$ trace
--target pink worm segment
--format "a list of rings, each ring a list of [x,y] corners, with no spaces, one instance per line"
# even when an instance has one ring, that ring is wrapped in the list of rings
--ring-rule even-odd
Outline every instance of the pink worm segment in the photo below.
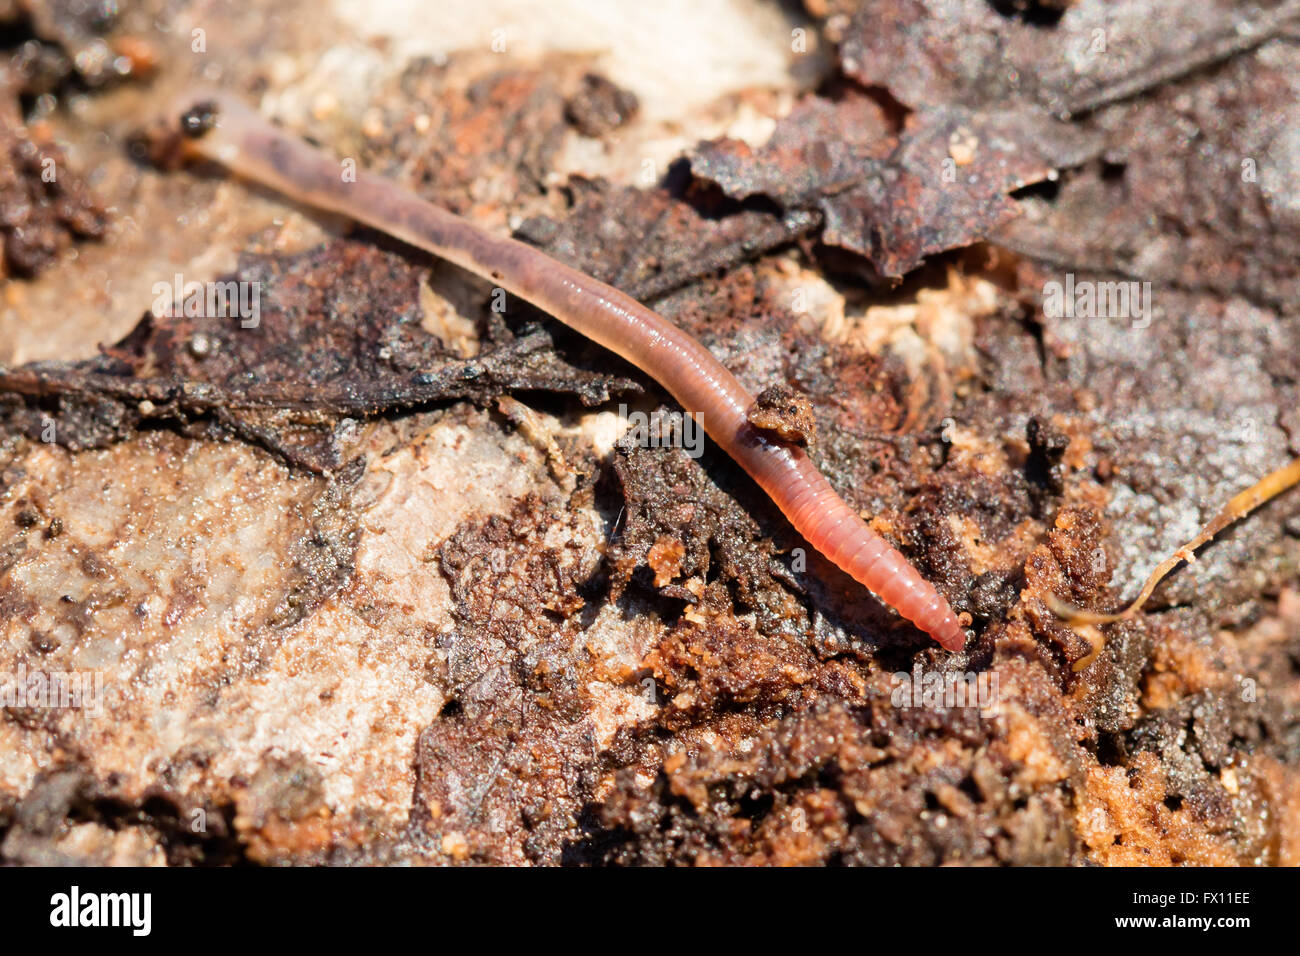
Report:
[[[700,422],[710,436],[767,492],[790,522],[812,546],[947,649],[961,650],[966,636],[945,598],[895,549],[869,527],[837,493],[801,448],[774,441],[748,423],[747,413],[755,398],[699,341],[628,296],[514,239],[496,237],[378,176],[356,169],[354,181],[344,181],[340,162],[283,133],[228,94],[218,92],[187,96],[181,110],[208,103],[216,110],[216,126],[188,141],[188,148],[246,178],[272,188],[301,203],[346,216],[456,264],[535,305],[654,377]]]

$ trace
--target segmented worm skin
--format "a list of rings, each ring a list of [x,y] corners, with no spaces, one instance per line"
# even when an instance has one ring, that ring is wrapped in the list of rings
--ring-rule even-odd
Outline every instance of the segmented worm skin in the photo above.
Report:
[[[246,178],[272,188],[301,203],[347,216],[465,268],[531,303],[645,371],[663,385],[721,447],[750,474],[812,546],[947,649],[960,650],[966,637],[947,602],[898,551],[872,530],[836,492],[802,449],[773,440],[749,424],[746,413],[755,399],[707,349],[688,334],[623,293],[557,261],[519,241],[494,236],[382,178],[358,169],[345,180],[340,162],[283,133],[227,93],[208,92],[187,96],[180,111],[203,104],[203,114],[216,124],[188,140],[188,148]]]

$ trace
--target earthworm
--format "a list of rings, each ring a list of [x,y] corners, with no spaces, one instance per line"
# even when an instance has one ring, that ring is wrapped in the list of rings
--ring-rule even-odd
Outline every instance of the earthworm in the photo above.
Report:
[[[492,234],[385,179],[332,158],[275,127],[228,93],[208,92],[188,96],[180,110],[184,152],[212,160],[236,174],[277,191],[299,203],[345,216],[450,262],[524,299],[654,377],[764,490],[792,524],[814,548],[948,650],[960,650],[966,637],[947,601],[906,558],[879,535],[837,493],[802,448],[781,441],[749,424],[748,412],[755,399],[727,369],[696,339],[622,292],[557,261],[530,245]]]

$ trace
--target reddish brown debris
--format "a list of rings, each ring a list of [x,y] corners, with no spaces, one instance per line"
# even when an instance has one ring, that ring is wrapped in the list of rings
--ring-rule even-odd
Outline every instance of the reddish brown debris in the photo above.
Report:
[[[600,137],[625,124],[636,114],[639,104],[635,94],[619,87],[599,74],[588,73],[583,76],[579,90],[569,98],[566,104],[566,118],[584,135],[591,137]]]
[[[756,427],[774,433],[784,440],[802,445],[808,445],[816,441],[816,423],[811,401],[784,384],[771,386],[758,393],[754,405],[748,413],[748,421]]]
[[[72,168],[63,152],[54,143],[33,138],[32,132],[17,124],[17,118],[0,103],[0,275],[33,276],[51,264],[76,241],[103,238],[110,218],[76,170]]]
[[[928,108],[910,117],[902,131],[893,135],[873,98],[852,91],[836,102],[811,98],[782,122],[769,143],[756,153],[743,144],[723,140],[701,146],[692,161],[693,174],[717,183],[735,199],[767,194],[787,210],[818,210],[825,219],[821,241],[865,256],[882,276],[898,277],[917,267],[928,255],[981,240],[1016,214],[1017,207],[1007,194],[1047,178],[1060,166],[1079,164],[1092,149],[1086,136],[1034,108],[999,111],[975,110],[956,105]]]

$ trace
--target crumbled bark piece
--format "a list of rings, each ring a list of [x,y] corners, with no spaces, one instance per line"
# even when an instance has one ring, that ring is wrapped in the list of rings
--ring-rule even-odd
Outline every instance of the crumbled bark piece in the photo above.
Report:
[[[628,122],[637,112],[639,103],[635,94],[618,86],[600,74],[587,73],[583,76],[578,92],[569,97],[565,105],[565,117],[585,136],[596,138],[604,135]]]
[[[666,536],[660,536],[647,552],[646,560],[654,574],[654,586],[661,589],[681,574],[681,560],[684,555],[684,548],[680,540]]]
[[[803,99],[777,126],[767,143],[756,151],[740,141],[724,140],[699,146],[692,162],[692,173],[717,183],[727,194],[741,199],[754,195],[767,195],[786,206],[794,206],[822,193],[837,193],[850,188],[863,177],[866,162],[885,158],[895,146],[894,131],[883,108],[872,97],[850,91],[837,101],[815,96]]]
[[[108,226],[109,216],[75,170],[70,167],[63,152],[52,142],[38,141],[0,105],[0,275],[33,276],[51,264],[75,241],[102,238]]]
[[[816,439],[816,423],[811,404],[807,398],[784,384],[775,384],[759,392],[747,415],[748,422],[757,428],[774,433],[783,440],[804,446],[814,443]]]
[[[882,276],[897,277],[916,268],[928,254],[970,244],[992,232],[1015,214],[1017,206],[1007,194],[1053,175],[1060,166],[1075,165],[1097,150],[1089,137],[1034,108],[980,110],[958,105],[934,106],[911,116],[902,132],[894,136],[876,102],[864,94],[848,93],[837,102],[811,97],[782,121],[769,143],[756,153],[743,143],[721,139],[697,148],[691,166],[694,175],[716,183],[737,200],[760,194],[769,196],[787,210],[819,211],[825,220],[821,241],[865,256]],[[844,130],[833,139],[826,138],[828,125]]]

